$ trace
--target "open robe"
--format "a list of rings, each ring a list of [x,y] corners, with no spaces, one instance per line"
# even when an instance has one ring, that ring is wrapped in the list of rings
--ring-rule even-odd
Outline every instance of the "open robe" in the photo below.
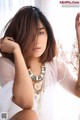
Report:
[[[60,88],[61,90],[56,89],[57,84],[59,85],[59,82],[64,80],[67,75],[66,74],[66,69],[65,64],[60,62],[57,58],[55,58],[50,62],[45,63],[46,71],[44,81],[45,79],[44,85],[44,89],[40,94],[40,99],[38,100],[37,101],[34,95],[34,104],[32,109],[37,112],[38,116],[39,116],[39,120],[79,120],[80,102],[80,100],[76,97],[72,95],[69,96],[73,96],[69,99],[72,101],[67,100],[68,97],[66,97],[68,93],[65,90],[64,94],[65,93],[63,97],[63,88]],[[12,101],[13,92],[13,87],[15,72],[15,66],[9,59],[2,57],[0,57],[0,84],[1,88],[0,93],[0,113],[3,112],[7,112],[8,114],[9,119],[18,112],[22,110],[22,108],[21,108],[14,103]],[[58,71],[58,65],[61,65],[61,70],[63,73],[64,74],[60,76],[59,72]],[[60,95],[61,93],[61,97]]]

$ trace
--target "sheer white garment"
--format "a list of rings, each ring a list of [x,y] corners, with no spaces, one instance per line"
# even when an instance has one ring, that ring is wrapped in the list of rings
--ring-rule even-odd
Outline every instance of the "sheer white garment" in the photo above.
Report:
[[[61,119],[55,119],[54,116],[55,116],[54,113],[55,113],[54,110],[54,97],[55,85],[58,81],[63,80],[64,80],[66,73],[65,65],[59,61],[55,58],[54,58],[52,62],[48,62],[45,64],[46,70],[44,85],[44,89],[41,93],[39,97],[35,95],[34,97],[34,101],[33,110],[37,111],[39,118],[39,120],[61,120]],[[15,67],[13,63],[8,59],[3,57],[0,57],[0,84],[1,88],[0,93],[0,112],[8,112],[9,119],[18,112],[22,110],[21,108],[12,102],[12,98],[13,94],[12,90],[14,81],[15,71]],[[62,74],[59,74],[58,67],[56,66],[60,65],[61,67],[61,71],[63,71]],[[71,120],[71,118],[69,119],[65,119],[66,120]],[[74,119],[72,120],[76,120],[78,119]],[[65,120],[63,119],[62,120]]]

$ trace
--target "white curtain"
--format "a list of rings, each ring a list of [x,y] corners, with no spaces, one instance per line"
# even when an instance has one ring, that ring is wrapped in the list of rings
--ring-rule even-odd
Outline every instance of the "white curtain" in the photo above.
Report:
[[[34,0],[0,0],[0,32],[2,29],[8,21],[18,10],[20,8],[23,6],[28,5],[34,5]]]

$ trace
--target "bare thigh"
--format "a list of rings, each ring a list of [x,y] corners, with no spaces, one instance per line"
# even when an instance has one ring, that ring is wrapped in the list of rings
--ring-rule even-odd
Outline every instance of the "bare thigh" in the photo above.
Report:
[[[10,120],[38,120],[37,114],[32,110],[30,110],[26,109],[28,110],[23,110],[15,114]]]

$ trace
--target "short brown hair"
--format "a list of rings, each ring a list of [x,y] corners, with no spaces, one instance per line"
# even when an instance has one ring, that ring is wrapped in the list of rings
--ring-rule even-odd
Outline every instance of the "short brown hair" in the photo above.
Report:
[[[23,55],[26,62],[26,65],[28,60],[30,53],[31,55],[31,46],[33,45],[36,35],[38,31],[38,21],[40,20],[44,26],[47,32],[48,37],[47,46],[45,51],[40,58],[40,60],[42,63],[50,61],[55,57],[56,53],[56,43],[53,33],[51,26],[47,19],[44,15],[38,8],[30,6],[25,6],[21,8],[15,15],[8,23],[5,28],[6,28],[6,30],[4,36],[5,37],[13,37],[13,38],[15,41],[16,42],[20,45],[22,52]],[[6,54],[3,55],[8,58],[14,62],[14,58],[13,54],[4,53]]]

